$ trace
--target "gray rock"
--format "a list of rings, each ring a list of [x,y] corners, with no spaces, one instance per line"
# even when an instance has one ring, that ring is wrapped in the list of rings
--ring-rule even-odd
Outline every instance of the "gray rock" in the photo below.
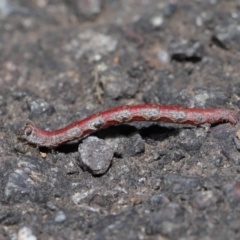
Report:
[[[112,139],[107,139],[106,141],[114,150],[114,152],[115,156],[120,157],[127,157],[134,156],[141,153],[145,151],[145,142],[142,138],[140,134],[137,133],[130,136],[124,137],[126,136],[116,137]]]
[[[20,212],[15,210],[16,211],[8,210],[4,210],[0,212],[0,221],[1,225],[9,226],[18,224],[21,220],[21,214]]]
[[[180,147],[181,148],[188,152],[191,151],[196,151],[200,149],[203,143],[207,136],[207,134],[205,130],[203,129],[197,129],[194,131],[193,131],[189,129],[182,129],[179,135],[179,141],[178,143]]]
[[[240,51],[239,40],[240,42],[240,27],[238,24],[232,23],[223,23],[221,24],[216,26],[213,34],[212,39],[214,43],[222,48],[226,49],[230,49],[238,51]]]
[[[65,221],[67,217],[66,216],[64,212],[63,211],[59,211],[58,213],[57,211],[55,218],[54,217],[55,222],[56,222],[60,223]]]
[[[56,170],[51,168],[49,164],[45,161],[40,158],[26,156],[21,158],[13,159],[8,159],[8,164],[11,164],[11,166],[6,165],[1,171],[1,174],[3,174],[3,182],[2,186],[3,190],[3,200],[6,202],[24,202],[26,201],[46,203],[48,201],[51,194],[61,196],[61,190],[59,190],[59,187],[65,190],[69,188],[66,178],[62,177],[63,173],[60,169]],[[51,181],[48,179],[51,178]]]
[[[45,115],[49,116],[53,114],[54,110],[53,105],[52,107],[49,103],[42,99],[37,99],[29,103],[30,113],[30,118],[45,114]]]
[[[203,46],[201,42],[192,40],[188,41],[187,40],[184,40],[176,42],[177,41],[175,41],[170,44],[169,48],[169,52],[171,56],[172,59],[179,61],[192,61],[194,62],[199,61],[202,59],[204,50]]]
[[[79,150],[81,161],[82,163],[84,168],[88,169],[90,171],[94,174],[104,174],[108,169],[112,160],[114,152],[112,147],[107,144],[104,140],[99,139],[96,137],[88,137],[87,139],[83,140],[83,143],[79,145],[78,152]]]

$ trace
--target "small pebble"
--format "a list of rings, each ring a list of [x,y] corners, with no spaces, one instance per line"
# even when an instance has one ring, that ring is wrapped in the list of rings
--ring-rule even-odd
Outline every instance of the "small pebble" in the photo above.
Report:
[[[47,202],[47,206],[50,210],[54,211],[57,210],[57,206],[53,203],[51,202]]]
[[[113,148],[108,145],[105,141],[100,139],[96,137],[88,137],[88,138],[84,140],[82,144],[80,144],[78,149],[83,166],[87,168],[89,170],[94,174],[104,174],[108,169],[111,163],[113,156],[114,152]]]
[[[163,22],[163,17],[161,16],[156,16],[152,18],[151,21],[151,22],[155,29],[156,28],[160,28],[158,27],[162,26]]]
[[[61,211],[57,212],[57,213],[54,220],[56,220],[54,221],[60,223],[65,221],[67,217],[66,216],[63,211]]]
[[[189,40],[182,40],[180,41],[176,41],[172,42],[169,46],[169,52],[171,56],[171,58],[177,61],[199,61],[203,58],[203,54],[204,48],[201,42],[197,41]]]
[[[37,240],[37,237],[36,236],[32,234],[32,230],[28,227],[24,226],[26,227],[23,227],[18,231],[17,240]]]
[[[53,111],[54,113],[54,108],[48,103],[44,100],[42,99],[37,99],[35,100],[31,102],[30,102],[29,106],[31,114],[30,114],[33,118],[33,116],[37,116],[45,114],[48,116],[52,115]]]
[[[224,24],[217,25],[214,30],[214,32],[212,36],[212,41],[218,46],[224,49],[230,49],[238,51],[240,51],[239,41],[240,35],[240,28],[238,24],[232,23],[222,23]]]

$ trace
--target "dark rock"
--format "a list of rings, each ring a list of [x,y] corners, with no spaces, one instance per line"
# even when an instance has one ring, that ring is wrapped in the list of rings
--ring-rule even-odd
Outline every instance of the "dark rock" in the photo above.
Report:
[[[178,162],[183,158],[185,157],[185,153],[182,151],[180,150],[176,150],[178,151],[174,151],[171,158],[172,158],[173,161]]]
[[[0,214],[0,223],[1,223],[8,217],[9,213],[8,211],[1,211]]]
[[[109,144],[114,150],[114,155],[117,157],[123,157],[125,152],[126,142],[128,142],[127,138],[125,137],[114,137],[116,138],[106,139],[107,144]]]
[[[188,152],[191,151],[196,151],[200,149],[203,143],[207,136],[207,132],[202,129],[196,129],[195,131],[188,129],[184,129],[180,131],[178,145],[179,143],[180,148],[183,149]]]
[[[27,174],[23,171],[16,171],[9,174],[8,182],[5,188],[5,195],[6,199],[8,199],[12,196],[13,197],[17,192],[20,193],[21,193],[21,195],[27,194],[31,193],[30,192],[31,185],[33,185],[33,183],[27,182],[28,178]],[[20,184],[20,186],[17,185]]]
[[[126,145],[125,152],[124,151],[123,156],[134,156],[141,153],[145,151],[145,142],[141,137],[139,134],[135,134],[129,138],[129,140]]]
[[[27,89],[17,88],[13,88],[11,92],[11,94],[14,100],[15,100],[19,101],[23,99],[27,96],[32,95]]]
[[[134,156],[141,153],[145,151],[145,142],[142,138],[140,134],[136,133],[133,134],[126,137],[116,137],[112,139],[107,139],[106,141],[114,150],[114,152],[115,156],[120,157],[127,157]]]
[[[3,211],[1,212],[0,213],[0,220],[1,224],[6,225],[4,226],[9,226],[14,225],[19,223],[21,219],[21,215],[20,212],[8,211]]]
[[[94,174],[104,174],[108,169],[111,163],[113,156],[113,152],[114,154],[113,148],[107,144],[104,140],[99,139],[96,137],[88,137],[87,139],[83,140],[83,143],[79,145],[78,152],[79,150],[81,162],[82,166],[92,172]]]
[[[213,163],[216,167],[220,167],[222,163],[222,157],[218,156],[216,156],[215,158],[214,156]]]
[[[191,40],[192,41],[186,41],[172,42],[169,46],[169,51],[172,59],[178,61],[190,61],[195,62],[200,61],[203,57],[203,50],[204,50],[203,46],[199,41],[195,41]]]
[[[137,64],[130,69],[128,71],[128,75],[129,73],[130,77],[135,78],[137,79],[142,78],[143,74],[144,76],[144,71],[146,71],[146,70],[143,65],[142,66],[139,62],[139,64]]]
[[[37,198],[38,192],[38,185],[41,177],[41,173],[39,171],[39,166],[36,165],[38,164],[33,164],[27,160],[23,161],[18,161],[18,166],[10,172],[7,175],[7,179],[6,184],[4,188],[4,196],[7,201],[11,200],[14,201],[19,201],[25,198]]]
[[[169,18],[171,17],[176,13],[177,9],[177,3],[176,5],[173,1],[173,3],[166,4],[166,5],[163,9],[163,13],[164,17]]]
[[[211,130],[212,136],[216,139],[218,144],[221,149],[222,152],[226,157],[234,162],[236,163],[234,164],[240,164],[240,162],[239,153],[235,150],[233,149],[234,139],[236,133],[234,132],[236,131],[234,127],[233,127],[229,124],[219,124],[219,125],[212,127]]]
[[[62,173],[59,169],[57,173],[55,173],[51,169],[48,163],[40,158],[28,157],[27,156],[16,159],[9,159],[7,164],[11,164],[11,166],[4,166],[1,170],[1,175],[4,171],[3,186],[3,196],[3,200],[7,202],[20,202],[29,201],[41,203],[46,203],[50,195],[61,196],[62,191],[60,189],[64,189],[68,188],[68,185],[66,179],[62,177],[63,171]],[[49,176],[50,175],[52,180],[51,182],[48,180]],[[59,180],[59,175],[61,178]]]

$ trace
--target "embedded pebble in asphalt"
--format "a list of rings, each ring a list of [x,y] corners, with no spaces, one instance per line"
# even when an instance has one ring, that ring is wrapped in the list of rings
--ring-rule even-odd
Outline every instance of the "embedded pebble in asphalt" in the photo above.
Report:
[[[94,174],[104,174],[108,169],[111,163],[113,157],[114,151],[112,147],[108,145],[105,141],[100,139],[96,137],[89,137],[85,140],[84,140],[82,144],[80,144],[78,150],[80,154],[81,161],[83,165],[83,168],[85,168],[92,172]]]

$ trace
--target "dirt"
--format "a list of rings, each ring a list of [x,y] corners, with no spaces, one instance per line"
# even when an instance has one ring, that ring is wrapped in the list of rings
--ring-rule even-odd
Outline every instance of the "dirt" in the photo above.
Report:
[[[208,0],[199,1],[153,0],[79,0],[75,1],[37,0],[22,0],[16,1],[2,0],[0,4],[0,143],[0,178],[0,239],[34,240],[39,239],[112,239],[141,240],[192,239],[240,239],[239,225],[240,221],[240,145],[235,136],[240,124],[234,126],[229,123],[216,124],[209,129],[187,125],[147,122],[124,124],[107,128],[92,134],[94,144],[82,147],[90,141],[87,137],[51,150],[26,144],[17,138],[17,130],[30,120],[43,129],[55,129],[99,111],[126,104],[153,103],[191,107],[240,109],[240,46],[240,1]],[[95,173],[89,168],[94,168],[94,159],[89,158],[92,145],[94,158],[102,160]],[[87,155],[90,166],[86,167],[77,149],[85,149],[81,156]],[[107,160],[101,154],[98,144],[104,147]]]

